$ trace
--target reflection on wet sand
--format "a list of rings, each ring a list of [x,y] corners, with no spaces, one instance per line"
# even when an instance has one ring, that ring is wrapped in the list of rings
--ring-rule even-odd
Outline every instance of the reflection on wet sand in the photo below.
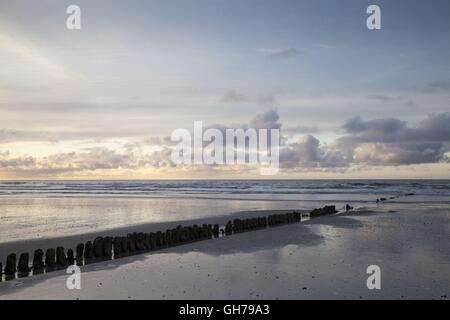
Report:
[[[61,273],[49,278],[44,275],[0,284],[2,295],[7,298],[37,297],[37,291],[47,298],[88,299],[108,298],[119,299],[137,298],[190,299],[237,299],[360,298],[440,298],[447,295],[450,289],[450,245],[447,240],[449,215],[448,207],[437,210],[426,205],[406,207],[392,204],[373,212],[367,212],[319,218],[300,224],[288,225],[165,249],[156,253],[140,255],[83,267],[81,291],[70,291],[64,288],[65,275]],[[366,267],[373,264],[379,265],[382,272],[382,290],[368,290],[366,286]]]

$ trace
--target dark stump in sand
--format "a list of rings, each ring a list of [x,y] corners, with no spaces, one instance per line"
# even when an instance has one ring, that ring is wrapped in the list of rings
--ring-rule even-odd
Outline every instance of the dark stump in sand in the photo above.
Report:
[[[120,237],[115,237],[113,240],[113,246],[114,256],[119,258],[122,253],[122,238]]]
[[[10,276],[14,276],[16,271],[16,254],[14,253],[12,253],[7,256],[7,257],[5,269],[4,271],[5,275]]]
[[[207,239],[208,237],[208,226],[206,224],[202,224],[202,239]]]
[[[172,233],[173,232],[169,229],[167,229],[165,233],[167,245],[170,246],[173,244]]]
[[[63,268],[67,266],[68,265],[67,258],[66,256],[64,247],[57,247],[56,252],[56,263],[58,267],[59,268]]]
[[[219,237],[219,224],[215,224],[213,230],[214,235],[216,238]]]
[[[156,247],[156,237],[155,233],[151,232],[150,235],[150,241],[151,249],[155,249]]]
[[[233,224],[232,224],[230,220],[229,223],[228,221],[225,227],[225,234],[227,235],[231,235],[232,233]]]
[[[199,239],[198,232],[198,227],[195,223],[192,227],[192,239],[193,241],[197,241]]]
[[[162,246],[162,233],[161,231],[157,231],[156,236],[156,247],[158,248]]]
[[[56,257],[55,249],[54,248],[50,248],[46,250],[45,257],[45,263],[47,270],[50,270],[56,267],[56,261],[55,257]]]
[[[85,262],[87,262],[91,260],[94,256],[94,249],[93,245],[91,241],[87,241],[84,248],[84,254]]]
[[[210,240],[213,236],[213,229],[212,224],[208,224],[207,229],[208,227],[208,237]]]
[[[167,232],[167,230],[162,232],[163,242],[165,246],[169,246],[170,244],[171,239],[170,238],[169,234]]]
[[[24,274],[28,275],[28,274],[31,269],[29,266],[29,253],[22,253],[19,258],[18,266],[17,267],[19,274],[26,275]]]
[[[189,241],[195,241],[195,235],[194,228],[193,226],[189,226],[188,229],[188,235]]]
[[[44,263],[43,261],[44,253],[42,249],[38,249],[34,251],[33,262],[33,273],[36,274],[42,273],[44,269]]]
[[[186,226],[186,233],[187,241],[192,242],[194,239],[193,230],[192,226],[188,226],[187,228]]]
[[[136,247],[137,251],[144,251],[146,249],[145,246],[145,237],[144,233],[137,233],[136,236]]]
[[[179,242],[181,243],[185,243],[186,241],[186,236],[184,228],[180,228],[179,231]]]
[[[150,235],[149,233],[145,233],[144,236],[144,245],[146,249],[146,250],[150,250],[151,248],[150,239]]]
[[[67,261],[69,265],[73,265],[75,261],[74,253],[72,249],[68,249],[67,252]]]
[[[237,233],[241,231],[242,230],[241,221],[240,219],[234,219],[233,222],[232,228],[234,233]]]
[[[112,255],[112,249],[113,243],[112,245],[113,239],[110,237],[105,237],[103,240],[103,256],[109,259],[111,259]]]
[[[171,230],[171,240],[173,244],[178,244],[180,241],[180,228],[176,228]],[[156,235],[155,238],[156,240]]]
[[[121,237],[121,244],[122,254],[127,255],[129,252],[128,242],[128,238],[126,237]]]
[[[132,233],[134,234],[129,234],[127,235],[128,243],[128,250],[131,252],[135,252],[136,250],[136,233]]]
[[[94,257],[97,258],[97,259],[102,257],[103,255],[103,239],[102,237],[98,237],[94,240],[93,244],[94,250]]]
[[[82,260],[84,252],[84,245],[83,243],[79,243],[76,248],[76,259],[78,260]]]

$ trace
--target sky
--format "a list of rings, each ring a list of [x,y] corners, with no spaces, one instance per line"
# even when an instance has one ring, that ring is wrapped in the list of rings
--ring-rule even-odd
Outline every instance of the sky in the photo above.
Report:
[[[445,0],[420,1],[308,0],[241,0],[79,1],[43,1],[1,0],[0,6],[0,179],[137,179],[262,178],[254,169],[244,166],[177,166],[170,162],[171,144],[169,137],[178,127],[192,130],[194,121],[202,121],[205,126],[220,128],[246,128],[256,126],[281,129],[280,173],[272,178],[450,178],[450,2]],[[381,7],[381,30],[369,30],[366,26],[367,8],[371,3]],[[81,8],[81,30],[66,29],[67,7],[73,3]]]

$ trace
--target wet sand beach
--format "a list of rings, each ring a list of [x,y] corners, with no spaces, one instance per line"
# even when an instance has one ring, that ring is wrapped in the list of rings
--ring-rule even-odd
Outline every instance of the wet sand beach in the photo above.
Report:
[[[448,241],[450,212],[448,204],[438,204],[396,203],[368,206],[355,211],[334,216],[323,216],[304,222],[255,231],[168,248],[155,252],[83,266],[81,276],[81,290],[67,290],[66,285],[67,276],[64,270],[0,283],[0,298],[5,299],[308,299],[312,298],[329,299],[417,299],[448,299],[450,292],[450,245]],[[378,265],[381,270],[381,290],[368,290],[366,268],[371,265]]]

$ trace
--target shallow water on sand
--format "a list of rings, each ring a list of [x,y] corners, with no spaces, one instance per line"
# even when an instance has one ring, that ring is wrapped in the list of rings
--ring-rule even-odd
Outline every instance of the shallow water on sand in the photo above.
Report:
[[[71,182],[43,181],[27,182],[21,181],[0,183],[0,243],[21,240],[43,238],[77,234],[145,223],[174,221],[195,219],[233,213],[240,211],[285,209],[309,209],[329,204],[342,208],[347,203],[358,206],[373,205],[375,199],[381,197],[397,197],[388,201],[427,203],[450,203],[450,181],[443,180],[427,181],[410,180],[406,181],[382,180],[286,180],[264,181],[205,181],[83,181]],[[414,196],[404,197],[409,193],[414,193]]]
[[[94,264],[83,267],[80,290],[67,290],[65,286],[67,276],[64,271],[0,283],[0,295],[6,299],[28,298],[69,299],[281,299],[308,299],[312,298],[341,299],[412,299],[416,298],[435,299],[446,299],[450,293],[450,245],[448,241],[450,214],[448,205],[437,205],[406,203],[385,203],[374,210],[348,213],[317,218],[301,224],[293,224],[174,247],[151,253]],[[367,290],[367,266],[376,264],[381,269],[381,290]]]

